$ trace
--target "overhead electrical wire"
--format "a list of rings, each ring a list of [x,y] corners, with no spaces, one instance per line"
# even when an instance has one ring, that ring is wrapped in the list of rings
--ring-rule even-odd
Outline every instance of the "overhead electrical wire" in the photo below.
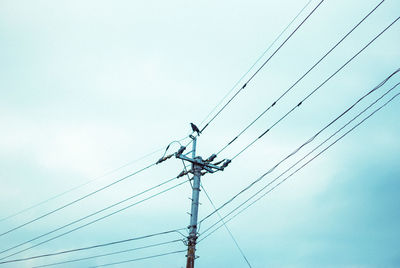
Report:
[[[255,143],[259,140],[266,134],[274,127],[279,123],[282,121],[290,114],[299,107],[318,90],[332,78],[338,73],[347,65],[352,61],[359,55],[377,39],[392,26],[398,21],[400,17],[398,17],[393,21],[383,30],[377,35],[360,50],[347,61],[338,69],[331,75],[326,79],[317,87],[312,91],[304,98],[284,115],[278,120],[270,127],[259,136],[246,146],[240,151],[231,159],[232,161],[240,155]]]
[[[239,245],[237,241],[233,235],[231,231],[226,224],[222,218],[222,217],[218,211],[217,214],[221,220],[223,224],[229,235],[233,241],[235,245],[239,251],[241,255],[245,261],[247,263],[248,267],[252,268],[252,267],[248,259],[245,255],[243,251]],[[207,198],[214,209],[215,210],[217,209],[214,203],[211,199],[207,192],[202,184],[201,183],[201,187]]]
[[[309,5],[313,0],[309,0],[296,15],[286,26],[278,35],[273,41],[263,52],[252,65],[240,78],[234,85],[225,95],[219,102],[207,115],[200,124],[200,126],[204,124],[204,123],[215,111],[223,102],[249,73],[264,56],[288,29],[293,23]]]
[[[153,190],[173,181],[179,177],[177,176],[173,177],[173,178],[166,180],[161,183],[146,189],[136,194],[130,196],[122,200],[112,204],[106,207],[96,211],[90,214],[73,221],[69,223],[40,235],[7,249],[2,251],[0,251],[0,254],[4,253],[11,250],[34,241],[41,238],[58,231],[75,224],[91,217],[105,211],[110,209],[116,206],[124,203],[134,198],[142,195]],[[152,196],[154,197],[158,195],[157,194]],[[136,202],[138,204],[142,202]]]
[[[165,157],[166,154],[172,144],[175,143],[180,144],[178,145],[182,146],[181,141],[182,141],[188,138],[189,136],[186,137],[180,140],[175,140],[171,142],[166,146],[163,156],[161,158]]]
[[[58,238],[73,232],[87,226],[92,224],[109,217],[125,210],[139,204],[144,202],[155,197],[173,189],[186,183],[186,181],[184,181],[177,184],[157,193],[150,196],[134,203],[117,210],[113,212],[96,219],[63,233],[33,245],[1,258],[0,259],[1,260],[5,259],[18,254],[26,251],[41,245],[54,240]],[[8,252],[8,251],[18,247],[21,245],[29,243],[29,241],[25,241],[25,242],[2,251],[1,253]],[[38,238],[33,238],[32,241],[37,239]]]
[[[73,187],[65,191],[51,197],[33,205],[21,210],[1,219],[0,218],[0,222],[14,217],[19,215],[32,209],[40,206],[51,201],[67,194],[85,186],[91,183],[107,176],[114,173],[115,172],[120,170],[125,167],[137,162],[149,156],[161,151],[162,150],[159,150],[152,152],[121,166],[117,168],[111,170],[103,174],[88,181]]]
[[[56,212],[64,208],[82,200],[119,182],[127,178],[137,174],[155,165],[157,163],[154,163],[125,177],[118,180],[93,192],[92,192],[65,205],[49,212],[34,219],[5,232],[0,235],[1,236],[9,233],[20,228],[47,216]],[[324,0],[322,0],[307,17],[296,29],[272,55],[251,77],[243,86],[228,102],[204,127],[202,131],[209,125],[236,96],[239,92],[247,86],[247,85],[255,76],[266,64],[294,33],[307,19],[318,7]],[[290,113],[302,104],[302,102],[309,98],[316,90],[324,84],[330,79],[346,65],[367,47],[384,32],[397,21],[399,17],[394,21],[377,36],[352,58],[347,62],[337,71],[330,77],[326,80],[316,89],[312,92],[296,106],[288,112]],[[28,210],[38,206],[42,204],[58,197],[74,190],[91,182],[91,181],[66,191],[60,194],[28,208],[0,220],[1,221],[20,214]],[[175,251],[177,252],[172,252],[164,254],[157,255],[141,258],[126,261],[115,263],[101,265],[95,267],[105,266],[123,263],[149,258],[162,256],[170,254],[173,254],[184,251]],[[51,239],[45,241],[23,250],[13,254],[6,257],[7,258],[14,255],[47,242],[66,234],[81,228],[89,224],[85,224],[85,225],[67,232]],[[260,136],[256,140],[260,139],[263,135],[267,133],[270,129],[286,117],[288,113],[286,115]],[[149,191],[166,183],[177,178],[175,177],[159,185],[153,187],[145,191],[145,192]],[[322,59],[328,55],[327,54],[315,65],[299,80],[295,83],[292,87],[296,84],[322,60]],[[183,182],[157,194],[152,196],[153,197],[162,193],[166,191],[174,188],[184,183]],[[349,32],[336,46],[329,51],[331,51],[353,31],[362,21],[358,25]],[[235,158],[239,155],[245,150],[253,144],[252,142],[250,145],[241,151],[231,159]],[[110,213],[107,217],[126,209],[131,206],[125,208],[116,212]],[[107,209],[117,205],[117,204],[121,204],[121,201],[117,203],[107,208]],[[100,210],[94,214],[89,215],[92,216],[105,210]],[[125,165],[110,172],[113,172],[117,170],[126,166]],[[89,223],[90,224],[104,218],[104,217],[96,220]],[[384,0],[377,5],[374,10],[381,4],[382,4]],[[278,100],[284,96],[288,91],[286,91]],[[90,216],[86,216],[78,221],[85,219]],[[372,11],[366,16],[368,17],[373,11]],[[257,118],[251,125],[259,119]],[[331,146],[331,145],[321,152],[321,153]],[[0,262],[0,264],[6,263],[8,262]],[[240,133],[234,140],[241,135]],[[65,227],[71,225],[72,223],[65,226]],[[267,109],[268,111],[273,105]],[[395,98],[393,97],[389,102]],[[308,5],[312,1],[309,1]],[[284,181],[288,178],[286,178],[282,181]],[[133,198],[132,196],[128,199]],[[147,200],[149,199],[144,199],[144,201]],[[365,17],[363,20],[367,19]],[[248,71],[247,73],[243,76],[247,75]],[[281,181],[278,185],[282,183]],[[127,199],[123,201],[124,203]],[[39,267],[44,267],[43,265]],[[0,253],[6,252],[4,251]],[[399,70],[395,71],[398,72]],[[222,148],[225,149],[226,147]],[[0,259],[1,260],[5,258]]]
[[[383,95],[368,106],[335,132],[317,146],[304,156],[291,166],[278,176],[254,194],[243,202],[222,218],[223,220],[236,211],[276,181],[281,177],[292,169],[298,164],[305,159],[319,148],[342,130],[370,108],[391,91],[395,88],[400,85],[400,83],[398,83],[390,89]],[[400,95],[400,93],[397,93],[391,98],[382,105],[376,109],[362,120],[342,135],[309,160],[266,192],[256,199],[249,204],[232,217],[224,222],[227,223],[252,205],[266,195],[275,189],[284,182],[298,172],[316,158],[326,151],[340,140],[347,135],[352,131],[363,123],[373,115],[384,107]],[[205,230],[204,234],[218,224],[222,220],[218,220],[218,221]],[[218,228],[212,231],[213,233],[224,225],[222,223]],[[209,234],[202,238],[199,242],[204,239],[211,234],[210,232]]]
[[[284,162],[295,155],[304,147],[311,142],[325,130],[354,108],[355,106],[368,96],[384,85],[390,79],[400,71],[400,69],[398,69],[392,73],[376,86],[358,99],[343,112],[322,128],[308,140],[298,147],[292,152],[285,157],[274,166],[265,173],[258,178],[227,201],[217,209],[205,217],[200,221],[201,223],[207,219],[234,200],[240,195],[247,191],[256,184],[260,181],[267,175],[271,173],[279,166]],[[381,96],[381,99],[393,89],[392,88]]]
[[[177,240],[173,240],[165,242],[152,244],[150,245],[133,248],[113,252],[109,253],[95,255],[87,257],[80,258],[62,261],[60,262],[51,263],[37,266],[33,266],[32,268],[37,268],[54,266],[64,264],[81,261],[97,258],[98,258],[115,255],[139,250],[144,249],[156,247],[164,245],[171,244],[179,242],[182,242],[182,239],[175,239]]]
[[[0,223],[1,222],[19,215],[45,204],[49,202],[65,195],[83,187],[91,183],[99,180],[124,168],[140,161],[165,149],[165,153],[167,151],[172,142],[166,147],[168,148],[166,150],[164,146],[156,150],[146,154],[138,158],[123,165],[108,171],[100,175],[81,184],[75,186],[71,188],[46,199],[35,204],[18,211],[10,215],[0,219]],[[189,137],[186,137],[179,140],[173,142],[180,142],[188,138]]]
[[[15,227],[5,232],[0,234],[0,236],[2,236],[14,231],[25,226],[54,213],[76,203],[112,186],[145,170],[160,163],[161,158],[158,162],[155,162],[145,167],[126,176],[105,186],[100,188],[85,195],[58,208],[46,213],[31,220]],[[180,140],[181,141],[187,138],[183,138],[183,139],[176,141],[171,142],[166,148],[163,156],[164,160],[163,161],[167,159],[168,158],[164,158],[165,155],[167,151],[172,143],[177,142],[180,144]],[[53,199],[69,192],[76,189],[81,187],[83,184],[81,185],[76,187],[53,198],[51,199]],[[47,202],[48,201],[45,201],[40,204]],[[155,152],[159,152],[161,150],[159,150]],[[150,155],[154,153],[150,153],[149,155]],[[32,208],[36,206],[32,206],[31,209]],[[30,209],[30,208],[26,209],[26,210]],[[40,205],[39,203],[37,206]],[[0,254],[2,253],[1,251]]]
[[[201,125],[205,124],[204,123],[210,116],[222,103],[231,93],[240,83],[249,73],[256,65],[265,55],[288,29],[293,23],[309,5],[313,0],[309,0],[303,7],[296,15],[286,26],[278,35],[274,40],[267,48],[258,58],[253,64],[242,76],[234,85],[225,95],[219,102],[207,115],[200,124]],[[202,128],[201,133],[207,127],[209,123],[214,120],[217,115],[206,125],[206,126]],[[186,147],[190,145],[192,141],[191,139],[186,145]],[[244,88],[242,88],[238,90],[240,91]],[[223,110],[227,104],[222,108]],[[195,134],[196,137],[199,134]],[[219,114],[222,110],[217,113]]]
[[[285,91],[268,107],[261,113],[249,124],[241,131],[231,140],[223,147],[216,153],[217,156],[235,141],[245,132],[257,121],[269,111],[273,107],[288,93],[305,77],[317,66],[340,44],[357,28],[384,2],[383,0],[376,6],[365,16],[331,48],[313,65]]]
[[[120,181],[120,180],[113,183],[96,191],[84,196],[65,205],[50,212],[40,216],[32,220],[18,226],[1,234],[0,235],[1,236],[11,232],[38,220],[75,203],[96,193]],[[24,212],[47,202],[79,188],[91,182],[89,181],[64,192],[39,203],[21,211],[2,219],[3,220],[7,219],[14,216],[18,215]],[[289,24],[274,41],[267,49],[263,54],[250,69],[252,69],[254,66],[265,54],[280,37],[294,21],[306,7],[310,4],[311,0],[310,0],[295,17]],[[308,18],[323,1],[322,0],[318,5],[306,18],[284,42],[273,54],[275,54],[283,45],[298,29]],[[272,57],[272,56],[255,72],[258,73],[261,69]],[[132,163],[130,163],[125,165],[110,172],[114,172],[119,169],[124,167]],[[256,75],[254,75],[245,83],[247,83]],[[250,70],[243,76],[247,75]],[[129,177],[134,175],[132,173]],[[239,83],[241,79],[237,82]],[[210,121],[214,120],[215,116],[214,118]],[[159,150],[155,151],[158,152]],[[154,153],[149,153],[152,154]]]
[[[369,45],[392,25],[400,18],[398,18],[394,21],[377,36],[369,43],[360,51],[343,66],[336,72],[330,77],[329,76],[328,80],[339,71],[348,63],[353,59],[360,53]],[[301,103],[313,94],[316,90],[315,90],[311,93],[297,105],[296,105],[292,111],[297,107],[300,106]],[[267,131],[262,134],[259,138],[263,136],[263,135],[269,131],[269,128]],[[327,81],[326,79],[324,83],[328,82]],[[239,154],[243,152],[242,150]],[[237,154],[234,158],[237,156],[238,156]],[[287,115],[286,113],[285,118]],[[244,148],[247,149],[248,147]],[[322,86],[321,84],[320,86]]]
[[[149,259],[156,258],[168,255],[176,254],[186,252],[186,248],[185,250],[175,251],[165,253],[161,254],[153,255],[145,257],[138,258],[122,261],[110,263],[97,265],[95,266],[90,266],[89,268],[103,267],[108,266],[122,264],[137,261]]]
[[[70,206],[91,196],[112,186],[118,183],[144,171],[156,165],[156,163],[153,163],[128,175],[96,190],[89,193],[66,204],[42,215],[35,218],[29,221],[19,225],[7,231],[0,234],[0,236],[2,236],[14,231],[43,218],[63,209]]]
[[[252,81],[254,77],[258,74],[271,59],[285,44],[297,31],[308,19],[317,9],[324,1],[325,0],[321,0],[317,5],[306,17],[283,42],[268,58],[252,75],[233,96],[229,99],[227,103],[223,106],[218,111],[206,124],[201,130],[200,132],[203,132],[216,117],[223,111],[238,94],[248,85],[248,83]]]
[[[18,262],[32,260],[36,259],[61,255],[77,252],[100,248],[118,244],[141,240],[157,236],[169,234],[173,233],[177,233],[181,235],[183,235],[179,232],[187,229],[185,228],[179,228],[181,229],[176,229],[160,232],[154,233],[147,235],[130,238],[111,242],[84,247],[67,250],[51,253],[45,254],[29,257],[23,258],[4,261],[1,261],[0,264],[5,264]]]
[[[400,95],[400,93],[398,93],[390,99],[388,101],[373,112],[352,128],[332,143],[317,155],[311,159],[306,163],[294,172],[292,173],[276,185],[248,205],[237,213],[232,217],[226,221],[225,220],[225,224],[237,216],[256,202],[258,201],[269,193],[275,189],[284,182],[317,157],[328,149],[345,136],[352,131],[370,117],[385,106],[394,99]],[[223,224],[217,228],[212,231],[202,238],[199,242],[203,240],[210,235],[223,226]],[[223,219],[224,219],[231,214],[237,209],[235,208],[234,210],[229,213],[229,215],[224,216]],[[323,144],[321,144],[314,149],[309,153],[313,152]],[[211,228],[212,227],[216,225],[215,223],[214,225],[207,229],[206,231],[210,230]],[[305,157],[301,159],[302,161]],[[269,186],[270,184],[266,185]],[[308,153],[307,156],[309,155]]]

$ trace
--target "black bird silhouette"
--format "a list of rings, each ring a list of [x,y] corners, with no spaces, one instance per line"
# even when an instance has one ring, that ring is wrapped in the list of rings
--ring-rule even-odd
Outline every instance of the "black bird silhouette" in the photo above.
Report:
[[[191,123],[190,122],[191,126],[192,129],[194,133],[195,131],[198,135],[199,136],[201,132],[195,124]]]

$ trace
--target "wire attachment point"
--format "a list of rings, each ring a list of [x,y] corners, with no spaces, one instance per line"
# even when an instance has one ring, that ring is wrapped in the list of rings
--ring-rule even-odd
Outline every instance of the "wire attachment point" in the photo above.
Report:
[[[231,162],[230,158],[229,160],[228,158],[223,164],[221,167],[222,170],[224,170]]]
[[[210,157],[205,160],[205,162],[209,162],[209,163],[213,161],[217,156],[216,154],[212,154]]]
[[[157,165],[165,161],[173,156],[175,154],[171,154],[169,155],[161,158],[156,162],[156,166]]]
[[[186,149],[186,147],[185,146],[181,146],[179,150],[175,153],[175,157],[177,157],[181,155]]]
[[[179,174],[176,178],[178,178],[182,177],[186,175],[190,172],[192,171],[190,170],[186,171],[188,170],[184,170],[180,173]]]

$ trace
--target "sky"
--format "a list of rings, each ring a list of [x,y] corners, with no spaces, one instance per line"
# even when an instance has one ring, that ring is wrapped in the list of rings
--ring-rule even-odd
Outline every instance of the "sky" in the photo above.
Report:
[[[320,2],[315,0],[249,1],[96,1],[2,0],[0,4],[0,201],[0,233],[5,232],[126,176],[158,160],[170,142],[185,138],[182,143],[189,143],[190,121],[202,127],[242,86]],[[399,241],[400,237],[400,164],[400,97],[397,97],[302,169],[226,224],[252,267],[341,267],[345,268],[400,267]],[[400,22],[398,21],[289,115],[233,161],[224,171],[206,175],[201,178],[204,189],[200,193],[199,220],[215,211],[204,191],[218,208],[270,169],[400,67]],[[183,228],[182,233],[175,232],[112,246],[9,264],[0,267],[31,267],[173,241],[167,244],[53,267],[87,267],[185,250],[184,239],[189,221],[191,187],[186,177],[178,179],[182,185],[83,228],[3,260],[6,256],[62,233],[175,185],[177,180],[81,222],[0,254],[1,261],[22,258],[105,243]],[[217,152],[270,105],[380,2],[375,0],[325,0],[248,84],[210,124],[197,139],[197,154],[205,158]],[[400,15],[400,1],[386,0],[328,56],[262,117],[218,156],[217,160],[230,159],[265,131],[339,68]],[[0,237],[1,252],[177,176],[183,169],[182,161],[173,158],[126,179],[81,201]],[[381,87],[369,95],[297,153],[219,211],[224,216],[274,179],[400,81],[400,74],[396,74]],[[222,227],[197,244],[196,267],[249,267],[227,231]],[[114,267],[185,267],[185,252],[121,264]],[[374,110],[400,92],[400,86],[392,90],[330,141],[339,137]],[[207,235],[207,229],[220,219],[215,214],[200,224],[199,240]],[[17,215],[10,216],[79,185],[83,186]],[[304,6],[305,8],[274,44],[274,41]],[[180,146],[174,142],[167,153],[174,153]],[[322,147],[304,161],[321,151]]]

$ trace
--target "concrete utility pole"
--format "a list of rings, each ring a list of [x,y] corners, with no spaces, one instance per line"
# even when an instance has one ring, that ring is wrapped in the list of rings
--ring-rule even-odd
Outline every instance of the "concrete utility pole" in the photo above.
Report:
[[[211,156],[206,160],[203,160],[200,156],[196,156],[197,137],[190,135],[193,141],[192,150],[192,158],[186,157],[188,156],[182,154],[186,147],[182,146],[175,155],[177,159],[178,158],[192,163],[192,168],[190,171],[193,175],[192,198],[190,219],[189,232],[188,240],[187,261],[186,268],[194,268],[194,264],[196,257],[195,253],[196,249],[196,243],[198,235],[197,231],[198,213],[199,204],[200,184],[200,179],[202,175],[202,171],[203,169],[209,173],[213,173],[217,171],[222,171],[230,162],[230,160],[220,161],[224,163],[220,166],[210,163],[216,158],[216,154]]]
[[[198,163],[192,162],[192,168],[194,176],[193,179],[192,195],[191,214],[189,229],[188,243],[187,260],[186,268],[194,268],[194,262],[196,257],[195,255],[197,236],[197,223],[199,202],[200,186],[200,180],[202,167]],[[196,158],[196,152],[197,138],[195,137],[193,138],[192,155],[192,159],[199,160],[202,158]]]

